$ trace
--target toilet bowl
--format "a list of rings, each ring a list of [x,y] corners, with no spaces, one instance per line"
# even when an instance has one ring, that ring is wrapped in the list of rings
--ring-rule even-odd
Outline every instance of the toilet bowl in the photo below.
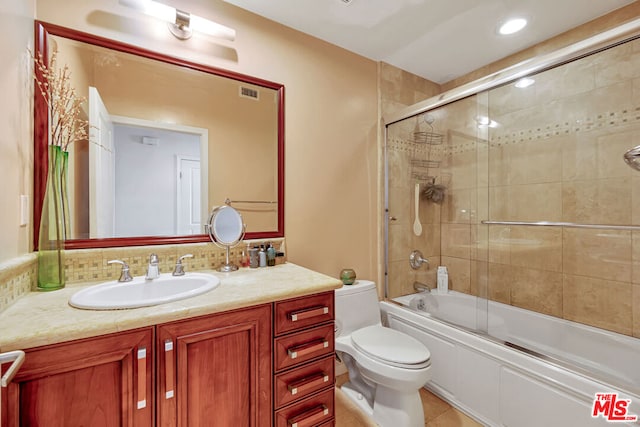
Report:
[[[419,390],[431,377],[430,366],[430,353],[424,345],[414,338],[401,332],[382,326],[376,287],[374,282],[357,280],[353,285],[346,285],[336,291],[336,333],[335,346],[337,354],[345,364],[349,372],[349,381],[341,387],[342,391],[382,427],[424,427],[424,416]]]

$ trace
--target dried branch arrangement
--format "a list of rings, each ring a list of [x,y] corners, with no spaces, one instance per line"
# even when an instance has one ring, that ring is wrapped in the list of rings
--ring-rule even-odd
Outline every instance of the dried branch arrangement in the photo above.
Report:
[[[48,65],[44,60],[41,54],[34,58],[36,69],[34,73],[35,81],[48,107],[50,118],[50,145],[59,146],[63,151],[67,151],[70,145],[75,142],[88,140],[88,121],[81,118],[82,104],[86,102],[86,98],[78,95],[70,83],[70,71],[67,65],[59,69],[57,63],[57,51],[54,50],[50,56]]]

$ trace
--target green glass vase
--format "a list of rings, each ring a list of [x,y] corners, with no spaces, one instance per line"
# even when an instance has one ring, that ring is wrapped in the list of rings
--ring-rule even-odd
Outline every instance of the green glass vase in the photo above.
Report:
[[[38,290],[47,291],[60,289],[65,286],[64,265],[64,247],[68,224],[68,199],[67,195],[68,157],[68,152],[64,151],[58,146],[50,145],[48,152],[49,158],[47,180],[42,208],[38,244],[38,277],[37,286]]]

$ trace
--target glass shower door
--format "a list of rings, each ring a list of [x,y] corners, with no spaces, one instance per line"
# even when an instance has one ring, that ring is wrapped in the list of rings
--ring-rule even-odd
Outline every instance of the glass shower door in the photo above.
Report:
[[[489,128],[485,121],[488,115],[486,105],[481,96],[474,96],[408,118],[388,126],[386,139],[388,224],[387,241],[387,275],[388,297],[439,318],[475,330],[486,330],[486,264],[487,252],[486,233],[479,223],[479,211],[488,210],[488,160],[486,139]],[[438,265],[448,269],[448,293],[436,292]],[[410,266],[409,259],[411,253],[417,250],[430,262],[415,269]],[[432,290],[424,293],[425,287]]]

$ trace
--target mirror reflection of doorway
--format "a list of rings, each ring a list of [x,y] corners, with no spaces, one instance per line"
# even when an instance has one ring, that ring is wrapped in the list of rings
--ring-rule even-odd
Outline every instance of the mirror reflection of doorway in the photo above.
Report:
[[[176,182],[177,194],[176,207],[177,217],[176,221],[177,225],[177,234],[184,235],[202,234],[200,193],[200,176],[201,172],[200,159],[195,157],[177,156],[177,169]]]
[[[109,113],[96,88],[89,86],[89,129],[91,142],[89,146],[89,167],[92,172],[89,176],[89,231],[92,238],[99,238],[113,236],[115,224],[114,220],[115,186],[115,169],[115,154],[113,122]]]
[[[200,141],[198,136],[180,132],[127,125],[114,124],[115,145],[115,237],[122,237],[134,235],[169,235],[202,233],[198,215],[195,216],[199,223],[192,224],[192,208],[200,209]],[[187,159],[191,162],[178,162],[178,159]],[[178,171],[179,166],[184,166],[187,170]],[[178,219],[184,219],[188,222],[180,224]],[[187,187],[182,187],[183,181]]]
[[[90,92],[90,123],[93,143],[89,143],[89,177],[89,233],[91,238],[139,236],[154,236],[202,234],[202,209],[207,207],[207,155],[208,131],[204,129],[111,115],[101,102],[97,89]]]

